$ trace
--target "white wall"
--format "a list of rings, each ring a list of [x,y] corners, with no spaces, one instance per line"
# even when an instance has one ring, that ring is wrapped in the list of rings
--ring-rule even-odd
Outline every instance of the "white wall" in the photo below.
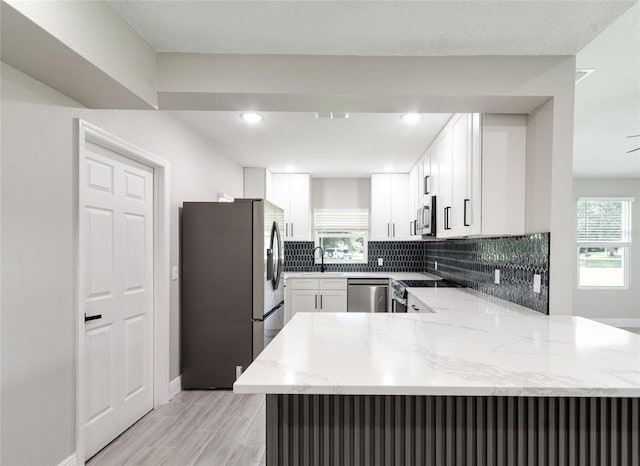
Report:
[[[156,54],[154,49],[136,32],[130,27],[126,21],[105,2],[93,1],[53,2],[8,0],[10,5],[68,47],[118,82],[122,84],[153,107],[157,107],[156,80]],[[43,56],[38,59],[45,62],[48,58]],[[68,76],[67,79],[72,80],[77,76]],[[50,66],[51,71],[56,67]]]
[[[329,208],[370,209],[371,185],[370,178],[312,178],[311,183],[312,209]]]
[[[553,126],[552,122],[553,103],[551,100],[530,114],[527,119],[526,138],[526,196],[525,201],[526,207],[525,228],[527,233],[549,232],[551,227],[549,213],[551,206],[551,166]]]
[[[640,326],[640,178],[607,178],[599,179],[577,178],[574,181],[574,199],[587,196],[620,197],[631,197],[635,198],[632,208],[632,246],[630,252],[630,281],[629,288],[625,290],[577,289],[577,280],[574,281],[573,294],[573,314],[585,317],[607,319],[636,319],[636,324]],[[577,277],[577,261],[574,247],[574,267]]]
[[[2,64],[1,128],[2,132],[1,204],[2,308],[2,454],[0,464],[56,465],[75,450],[74,257],[74,207],[76,203],[77,130],[74,118],[81,118],[171,162],[171,264],[178,264],[178,207],[181,200],[214,200],[220,191],[241,197],[243,184],[242,168],[213,150],[211,145],[170,114],[153,111],[86,110],[75,102],[8,66]],[[171,378],[179,374],[179,281],[171,283]]]

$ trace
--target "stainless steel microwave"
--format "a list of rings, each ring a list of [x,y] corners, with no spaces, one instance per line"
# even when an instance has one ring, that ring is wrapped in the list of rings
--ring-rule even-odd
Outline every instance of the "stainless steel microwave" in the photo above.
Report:
[[[417,212],[416,233],[422,236],[436,236],[436,196],[430,196],[427,203],[423,207],[419,208]]]

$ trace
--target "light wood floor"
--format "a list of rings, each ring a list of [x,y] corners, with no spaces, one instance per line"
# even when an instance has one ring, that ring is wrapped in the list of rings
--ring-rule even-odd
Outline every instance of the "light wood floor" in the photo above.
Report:
[[[91,466],[114,465],[155,465],[182,466],[201,465],[224,466],[252,466],[265,464],[265,397],[261,395],[242,395],[227,391],[183,391],[177,395],[166,405],[149,413],[96,455],[87,463]]]

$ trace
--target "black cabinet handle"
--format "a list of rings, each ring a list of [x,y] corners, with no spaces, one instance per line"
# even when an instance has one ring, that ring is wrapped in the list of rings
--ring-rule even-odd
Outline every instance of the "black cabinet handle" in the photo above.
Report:
[[[103,315],[99,314],[91,316],[87,316],[86,312],[84,315],[84,320],[85,322],[93,320],[101,319]]]
[[[294,225],[295,224],[291,223],[291,237],[295,236],[294,235]]]
[[[393,237],[397,236],[396,235],[395,230],[395,223],[393,223]]]
[[[428,175],[427,174],[424,178],[424,194],[426,195],[430,194],[429,184],[429,180],[430,176]]]
[[[449,230],[451,229],[450,224],[450,211],[451,207],[445,207],[444,211],[445,215],[445,230]]]
[[[320,309],[324,308],[323,307],[323,303],[322,305],[323,299],[322,301],[323,296],[321,293],[320,298]]]
[[[464,226],[470,226],[470,225],[467,221],[467,206],[470,201],[470,199],[464,199]]]
[[[315,309],[318,309],[318,296],[316,293],[315,298]]]

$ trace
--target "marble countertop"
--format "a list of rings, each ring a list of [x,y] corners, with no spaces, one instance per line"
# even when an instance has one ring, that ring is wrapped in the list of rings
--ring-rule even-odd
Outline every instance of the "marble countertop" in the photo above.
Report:
[[[394,280],[418,280],[422,279],[439,280],[442,278],[427,273],[419,272],[334,272],[327,272],[323,273],[319,272],[285,272],[284,275],[285,280],[295,278],[388,278]]]
[[[298,313],[293,318],[234,384],[234,392],[245,393],[366,394],[500,396],[605,396],[640,397],[640,335],[635,334],[580,317],[547,316],[466,290],[440,288],[409,290],[437,312],[420,314]]]

